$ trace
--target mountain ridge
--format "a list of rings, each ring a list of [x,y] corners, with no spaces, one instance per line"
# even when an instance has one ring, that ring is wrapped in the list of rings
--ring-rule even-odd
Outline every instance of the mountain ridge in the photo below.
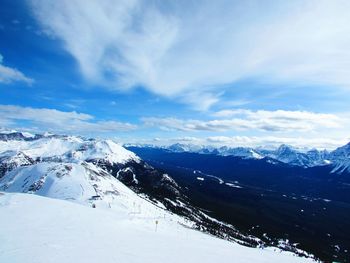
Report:
[[[163,149],[172,152],[186,152],[204,154],[211,154],[225,156],[232,156],[251,159],[257,159],[270,158],[277,161],[291,165],[303,167],[314,167],[326,165],[329,165],[333,167],[333,172],[337,173],[350,172],[350,142],[343,146],[339,147],[332,151],[324,150],[318,150],[314,148],[309,149],[301,148],[297,148],[286,144],[282,144],[278,147],[274,149],[267,149],[263,147],[233,147],[223,146],[219,147],[178,143],[168,146],[160,146],[145,144],[147,145],[137,144],[129,144],[133,147],[142,147]],[[126,147],[130,147],[127,143]]]

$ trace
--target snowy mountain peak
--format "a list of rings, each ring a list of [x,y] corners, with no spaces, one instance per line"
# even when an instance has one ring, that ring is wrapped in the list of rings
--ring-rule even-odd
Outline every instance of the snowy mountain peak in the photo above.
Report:
[[[125,148],[118,144],[110,140],[93,140],[89,141],[83,141],[77,149],[72,150],[72,155],[73,159],[80,160],[80,161],[85,160],[102,159],[110,163],[124,163],[128,161],[133,160],[139,163],[139,158],[135,154],[130,151],[126,150]]]
[[[28,140],[23,137],[22,133],[11,133],[11,135],[6,134],[1,138],[0,136],[0,152],[11,151],[6,154],[15,156],[20,152],[34,160],[49,160],[53,161],[58,160],[77,163],[93,159],[102,159],[110,163],[124,163],[131,160],[138,162],[139,158],[134,154],[112,140],[102,140],[86,139],[75,136],[62,136],[52,135],[48,136],[36,135]]]
[[[247,147],[238,147],[234,148],[222,147],[220,148],[219,149],[219,154],[225,156],[226,156],[230,155],[244,158],[248,158],[259,159],[263,158],[257,151],[251,148]]]
[[[294,153],[295,151],[292,146],[285,144],[281,144],[278,148],[276,152],[278,153],[276,154]]]

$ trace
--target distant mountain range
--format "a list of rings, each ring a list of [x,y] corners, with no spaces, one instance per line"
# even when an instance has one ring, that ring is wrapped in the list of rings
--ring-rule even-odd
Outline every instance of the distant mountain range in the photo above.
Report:
[[[350,172],[350,143],[347,144],[332,151],[312,149],[303,149],[284,144],[275,149],[270,149],[262,147],[253,148],[251,147],[229,147],[225,146],[219,147],[177,143],[169,146],[139,145],[132,145],[133,147],[150,148],[157,148],[166,150],[171,152],[178,153],[186,152],[204,154],[211,154],[223,156],[233,156],[248,159],[260,159],[267,158],[291,165],[302,167],[310,167],[323,166],[327,165],[333,167],[332,172],[337,173]]]

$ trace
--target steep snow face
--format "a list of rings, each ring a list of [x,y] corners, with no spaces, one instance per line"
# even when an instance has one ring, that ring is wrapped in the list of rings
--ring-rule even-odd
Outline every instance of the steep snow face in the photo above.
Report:
[[[93,171],[82,165],[71,163],[39,163],[34,165],[21,167],[13,170],[6,175],[0,182],[0,189],[9,192],[14,192],[33,193],[44,196],[66,200],[72,200],[80,202],[88,201],[93,196],[97,195],[94,187],[92,177],[90,177]]]
[[[27,166],[19,167],[6,174],[0,181],[0,191],[30,193],[52,198],[67,200],[83,204],[89,205],[93,203],[98,203],[104,207],[110,206],[116,201],[125,202],[125,199],[140,199],[137,195],[110,174],[90,163],[85,162],[80,164],[72,163],[57,163],[45,162]]]
[[[238,263],[263,262],[269,263],[276,262],[295,263],[300,262],[312,262],[312,259],[299,258],[290,253],[275,251],[271,248],[259,249],[244,247],[237,244],[218,239],[181,226],[171,217],[152,214],[137,218],[132,214],[121,211],[117,213],[111,210],[95,209],[60,200],[46,198],[33,195],[0,193],[1,226],[0,231],[0,262],[56,263],[97,262],[111,263],[118,262],[147,263],[174,262],[198,262],[205,263],[234,261]]]
[[[334,167],[333,172],[336,172],[341,173],[345,171],[346,171],[350,172],[350,143],[347,144],[347,145],[337,148],[337,149],[330,153],[329,159],[334,163]]]
[[[34,160],[22,152],[12,151],[7,151],[3,152],[0,152],[0,180],[5,174],[5,173],[20,166],[25,166],[30,165],[34,163]]]

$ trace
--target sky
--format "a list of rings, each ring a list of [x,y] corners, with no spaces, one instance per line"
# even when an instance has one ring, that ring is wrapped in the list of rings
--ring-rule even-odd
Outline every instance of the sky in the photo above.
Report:
[[[276,146],[283,143],[301,147],[334,148],[350,141],[350,6],[348,0],[265,0],[216,0],[171,0],[59,0],[0,0],[0,127],[35,132],[49,132],[115,139],[123,143],[145,143],[163,145],[178,143],[237,146]]]

